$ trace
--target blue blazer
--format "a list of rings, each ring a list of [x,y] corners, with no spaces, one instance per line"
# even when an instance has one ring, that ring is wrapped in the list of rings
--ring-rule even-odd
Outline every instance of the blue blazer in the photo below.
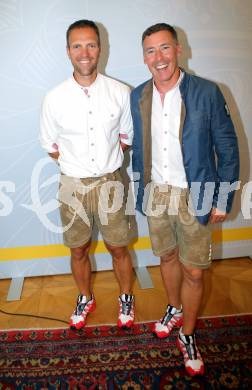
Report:
[[[179,135],[181,146],[184,167],[195,214],[201,224],[207,224],[211,210],[213,206],[227,212],[231,209],[233,198],[239,176],[239,155],[237,139],[234,128],[227,105],[219,88],[215,83],[190,74],[185,72],[180,87],[182,102],[180,130]],[[145,187],[151,180],[152,159],[151,154],[151,118],[153,83],[152,78],[134,89],[131,94],[131,108],[134,130],[132,165],[135,176],[139,182],[136,207],[141,213]]]

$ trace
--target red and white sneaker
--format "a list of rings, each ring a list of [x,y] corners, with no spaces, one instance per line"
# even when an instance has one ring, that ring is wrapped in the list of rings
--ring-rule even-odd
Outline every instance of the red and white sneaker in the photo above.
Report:
[[[180,329],[177,341],[177,346],[182,353],[184,358],[184,360],[185,368],[188,374],[192,376],[197,375],[203,375],[204,373],[204,364],[200,353],[198,349],[196,344],[195,335],[185,335],[182,333],[182,329]]]
[[[129,328],[133,325],[134,319],[134,296],[132,295],[126,294],[122,294],[119,298],[119,312],[117,324],[120,328],[124,327]]]
[[[153,328],[153,332],[158,336],[156,337],[163,338],[168,337],[172,330],[175,326],[180,327],[182,324],[183,320],[183,316],[182,309],[179,310],[174,307],[168,304],[166,312],[162,319],[154,324]]]
[[[83,295],[79,295],[77,299],[77,302],[76,307],[74,312],[70,318],[70,322],[69,324],[71,329],[75,329],[78,330],[84,327],[86,323],[86,318],[88,314],[89,313],[95,310],[96,306],[96,303],[93,295],[92,295],[90,300],[87,300],[87,297]]]

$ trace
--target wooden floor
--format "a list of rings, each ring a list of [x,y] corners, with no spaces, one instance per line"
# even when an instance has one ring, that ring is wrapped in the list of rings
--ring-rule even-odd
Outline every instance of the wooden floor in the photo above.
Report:
[[[71,275],[53,276],[26,278],[24,284],[21,301],[6,302],[10,280],[0,280],[0,310],[15,315],[0,313],[0,329],[53,328],[66,327],[73,310],[78,292]],[[203,300],[199,316],[211,316],[241,313],[252,313],[252,264],[249,258],[214,261],[211,269],[205,272],[205,288]],[[88,325],[101,324],[115,324],[117,319],[117,310],[118,288],[113,271],[93,273],[94,292],[97,303],[97,310],[88,317]],[[167,304],[167,299],[162,284],[159,267],[148,267],[154,285],[154,289],[141,289],[135,277],[133,289],[136,300],[136,322],[156,320],[162,316]],[[48,317],[53,320],[36,318],[37,316]],[[30,316],[20,316],[20,313],[26,314]]]

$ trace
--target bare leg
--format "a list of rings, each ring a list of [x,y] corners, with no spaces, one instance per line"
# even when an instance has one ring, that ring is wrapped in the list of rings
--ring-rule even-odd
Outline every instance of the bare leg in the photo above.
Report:
[[[81,294],[91,298],[91,268],[89,256],[89,252],[91,244],[91,240],[88,243],[81,247],[77,248],[71,248],[71,265],[72,273],[78,288]]]
[[[176,248],[169,253],[160,257],[160,268],[163,282],[170,304],[178,309],[180,308],[181,304],[181,291],[182,277],[183,277],[181,265],[178,258],[178,249]]]
[[[183,280],[181,292],[181,297],[183,309],[183,333],[189,335],[194,333],[195,326],[201,301],[203,289],[203,269],[197,269],[189,267],[182,266],[183,272]]]
[[[161,257],[161,263],[160,265],[162,278],[168,297],[170,304],[178,309],[179,309],[182,302],[183,310],[183,334],[190,334],[194,333],[195,326],[202,297],[203,289],[203,270],[185,266],[181,264],[178,258],[178,250],[174,249],[173,251]]]
[[[112,246],[107,243],[105,243],[106,246],[112,257],[115,274],[119,284],[120,290],[120,294],[131,294],[132,284],[132,279],[133,275],[131,257],[128,250],[126,246],[124,247],[116,247]]]

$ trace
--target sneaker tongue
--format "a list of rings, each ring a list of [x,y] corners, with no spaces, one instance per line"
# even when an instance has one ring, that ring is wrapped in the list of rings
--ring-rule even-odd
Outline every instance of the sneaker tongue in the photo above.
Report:
[[[80,296],[79,304],[80,303],[86,303],[88,301],[86,296]]]
[[[193,335],[185,335],[181,333],[180,334],[181,338],[184,343],[184,344],[188,344],[192,345],[194,344],[194,340]]]
[[[168,307],[168,313],[173,314],[175,314],[177,311],[178,310],[174,307],[170,305]]]
[[[189,344],[193,344],[194,342],[193,336],[191,335],[184,335],[185,338],[187,343]]]
[[[131,302],[132,298],[132,296],[127,294],[122,294],[120,297],[123,302]]]

